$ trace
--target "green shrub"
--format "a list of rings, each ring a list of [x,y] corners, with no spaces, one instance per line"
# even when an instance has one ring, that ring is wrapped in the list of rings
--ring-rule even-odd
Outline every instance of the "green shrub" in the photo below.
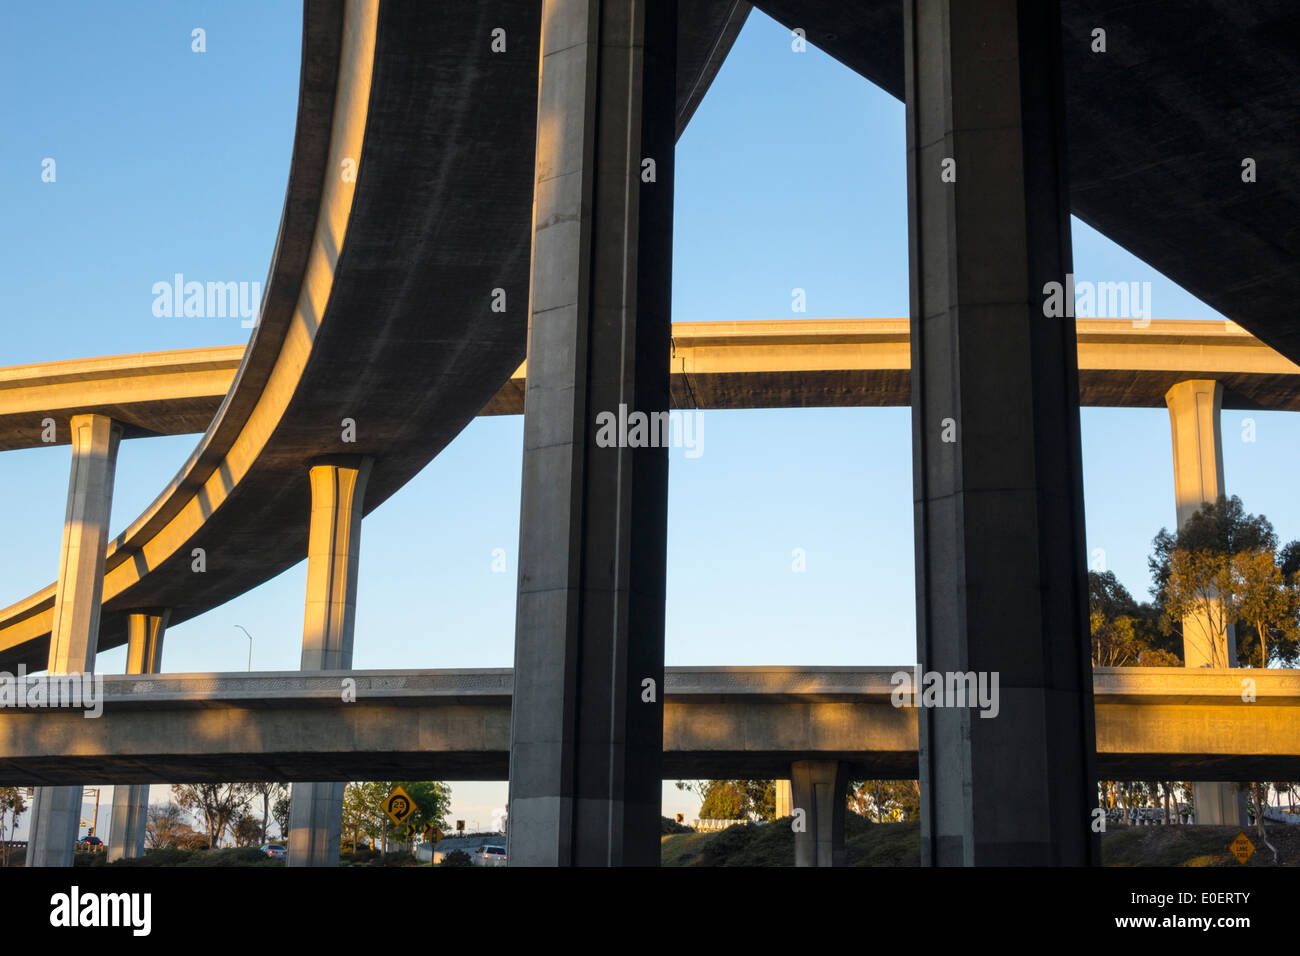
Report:
[[[197,852],[191,855],[190,859],[176,865],[184,867],[225,867],[240,866],[283,865],[283,861],[272,860],[255,847],[238,847]]]

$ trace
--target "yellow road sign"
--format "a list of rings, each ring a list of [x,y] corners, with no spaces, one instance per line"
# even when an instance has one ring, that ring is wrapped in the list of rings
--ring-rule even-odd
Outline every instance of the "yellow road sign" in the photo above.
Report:
[[[1240,864],[1245,864],[1255,850],[1255,846],[1244,833],[1239,833],[1230,845],[1230,850]]]
[[[394,824],[400,826],[411,816],[415,809],[413,802],[409,796],[399,785],[384,801],[382,807],[385,813]]]

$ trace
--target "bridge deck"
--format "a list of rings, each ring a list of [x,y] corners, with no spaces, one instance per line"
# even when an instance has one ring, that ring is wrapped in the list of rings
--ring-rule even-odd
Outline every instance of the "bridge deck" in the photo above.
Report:
[[[0,709],[0,785],[394,778],[506,779],[513,672],[509,669],[451,670],[127,675],[104,678],[103,716],[87,720],[79,710]],[[791,760],[844,759],[858,778],[905,778],[917,775],[917,711],[893,706],[894,675],[908,668],[878,667],[669,667],[665,686],[664,773],[667,778],[758,778],[787,776]],[[1300,773],[1300,672],[1244,669],[1108,668],[1094,671],[1099,775],[1115,779],[1292,779]],[[1243,701],[1243,680],[1253,679],[1255,701]]]

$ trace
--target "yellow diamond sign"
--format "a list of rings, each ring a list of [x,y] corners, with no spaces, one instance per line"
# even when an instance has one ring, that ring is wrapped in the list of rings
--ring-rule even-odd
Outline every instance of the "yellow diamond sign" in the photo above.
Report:
[[[1244,833],[1239,833],[1230,845],[1230,850],[1240,864],[1245,864],[1255,850],[1255,846]]]
[[[413,802],[409,796],[399,785],[383,802],[382,807],[385,813],[394,824],[400,826],[411,816],[415,809]]]

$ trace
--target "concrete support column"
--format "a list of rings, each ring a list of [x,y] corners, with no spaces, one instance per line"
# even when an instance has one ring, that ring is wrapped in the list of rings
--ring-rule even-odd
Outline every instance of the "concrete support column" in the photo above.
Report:
[[[311,504],[302,662],[302,670],[344,670],[351,669],[361,524],[365,488],[373,462],[362,456],[343,456],[320,461],[310,469]],[[287,865],[292,866],[337,866],[340,846],[342,801],[345,784],[338,782],[293,783],[292,787]]]
[[[793,804],[792,785],[790,779],[777,779],[775,783],[775,819],[782,819],[791,815]]]
[[[924,671],[982,675],[996,690],[999,712],[992,718],[954,700],[919,711],[923,865],[1089,865],[1099,861],[1099,844],[1088,828],[1095,797],[1095,742],[1089,645],[1075,326],[1059,299],[1071,267],[1059,3],[1055,1],[906,0],[904,11],[907,109],[914,483],[919,660]],[[1059,283],[1055,309],[1048,303],[1049,282]]]
[[[89,673],[94,669],[102,596],[105,558],[117,453],[122,431],[120,425],[104,415],[74,415],[70,421],[72,460],[48,660],[49,674]],[[27,861],[29,866],[71,866],[78,832],[83,791],[81,787],[44,787],[35,789]]]
[[[795,825],[795,866],[800,867],[827,867],[844,865],[844,828],[847,799],[848,773],[844,764],[833,760],[806,760],[794,762],[791,766],[792,811],[796,814],[803,812],[802,829],[796,816]]]
[[[1213,503],[1225,495],[1220,417],[1223,389],[1221,384],[1212,380],[1188,380],[1175,384],[1165,395],[1171,423],[1177,522],[1180,531],[1193,514],[1207,503]],[[1226,630],[1211,622],[1207,615],[1194,615],[1183,620],[1184,664],[1189,667],[1236,667],[1235,625],[1229,625]]]
[[[664,610],[668,461],[659,426],[667,429],[675,103],[676,3],[629,0],[544,0],[538,122],[510,779],[509,854],[512,865],[658,865],[661,791]]]
[[[1177,522],[1180,530],[1198,509],[1225,496],[1221,427],[1222,384],[1214,380],[1186,380],[1171,387],[1165,397],[1170,413]],[[1222,628],[1204,613],[1185,617],[1182,623],[1185,667],[1233,667],[1237,665],[1235,623]],[[1225,782],[1197,782],[1192,785],[1197,824],[1218,825],[1249,824],[1242,796],[1233,784]]]
[[[105,559],[117,453],[122,431],[121,426],[103,415],[78,415],[71,418],[72,461],[48,664],[49,673],[84,673],[93,671],[97,645]]]
[[[109,838],[106,851],[109,862],[122,858],[135,858],[143,856],[147,821],[149,785],[121,785],[114,786]],[[157,611],[132,613],[128,618],[127,674],[154,674],[160,672],[162,647],[170,610],[162,609]]]

